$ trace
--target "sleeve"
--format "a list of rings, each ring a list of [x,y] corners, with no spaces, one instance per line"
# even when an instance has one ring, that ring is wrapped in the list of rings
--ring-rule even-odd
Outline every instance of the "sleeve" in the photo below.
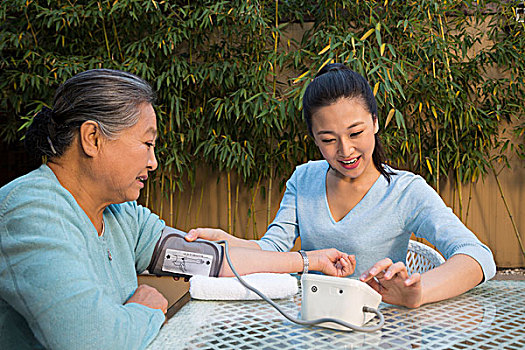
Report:
[[[458,254],[464,254],[469,256],[476,260],[480,265],[483,271],[484,277],[484,281],[491,279],[496,273],[496,267],[491,250],[486,245],[482,244],[476,236],[470,231],[444,202],[434,189],[427,184],[421,177],[417,176],[405,190],[405,197],[407,201],[405,224],[408,231],[413,232],[416,236],[424,238],[436,246],[439,251],[448,259],[452,256]]]
[[[154,339],[165,319],[162,311],[153,309],[137,304],[122,305],[119,296],[109,293],[103,281],[112,278],[112,271],[106,270],[108,275],[101,278],[95,272],[89,261],[97,258],[79,229],[75,230],[71,225],[78,213],[59,207],[68,203],[58,200],[41,200],[35,203],[35,198],[27,198],[16,205],[0,210],[0,296],[23,316],[35,337],[45,348],[60,349],[143,349]]]
[[[152,213],[148,208],[138,205],[134,201],[134,206],[139,229],[137,242],[135,248],[136,266],[136,270],[139,274],[146,270],[150,263],[156,245],[161,236],[162,231],[165,226],[165,222],[158,217],[157,215]]]
[[[297,217],[297,172],[296,170],[286,184],[286,189],[278,211],[274,220],[269,226],[264,236],[260,240],[255,241],[263,250],[278,251],[283,252],[291,250],[294,245],[295,241],[299,235],[299,227]]]

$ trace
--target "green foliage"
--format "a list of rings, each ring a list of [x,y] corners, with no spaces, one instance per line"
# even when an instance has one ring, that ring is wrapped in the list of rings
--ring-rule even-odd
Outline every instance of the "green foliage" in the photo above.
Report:
[[[267,177],[286,178],[293,170],[295,165],[319,156],[301,119],[301,100],[305,87],[321,66],[331,61],[343,62],[368,78],[378,100],[383,142],[391,163],[420,173],[432,181],[452,173],[462,182],[476,179],[487,171],[489,162],[495,157],[506,161],[506,148],[524,157],[523,82],[525,37],[523,23],[516,23],[511,1],[486,2],[398,1],[371,2],[339,1],[180,1],[124,0],[113,1],[11,0],[0,4],[0,91],[1,137],[8,142],[20,138],[29,118],[45,104],[51,104],[53,92],[62,81],[83,70],[99,67],[127,70],[145,78],[158,92],[159,139],[157,152],[162,175],[175,174],[176,181],[162,181],[172,191],[188,177],[192,183],[197,164],[237,173],[250,186]],[[310,23],[301,40],[289,39],[287,29],[308,19]],[[498,136],[503,121],[513,123],[514,141]]]

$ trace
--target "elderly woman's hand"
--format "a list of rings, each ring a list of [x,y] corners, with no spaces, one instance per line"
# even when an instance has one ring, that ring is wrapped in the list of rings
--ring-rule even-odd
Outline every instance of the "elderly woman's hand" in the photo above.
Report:
[[[140,304],[153,309],[160,309],[165,315],[167,311],[168,303],[166,298],[156,289],[148,285],[143,284],[138,286],[138,287],[132,296],[127,300],[125,304],[131,303],[135,303]]]
[[[354,273],[356,262],[355,255],[349,255],[332,248],[333,249],[328,249],[309,251],[306,252],[310,265],[309,269],[312,270],[321,272],[327,275],[342,277],[348,276]]]

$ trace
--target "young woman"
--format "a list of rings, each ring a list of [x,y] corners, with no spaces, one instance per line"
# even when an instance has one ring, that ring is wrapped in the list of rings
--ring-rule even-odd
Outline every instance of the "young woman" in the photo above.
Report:
[[[217,229],[197,229],[189,231],[187,239],[192,240],[199,236],[210,240],[227,239],[234,245],[266,250],[287,251],[292,248],[297,237],[301,237],[302,249],[316,249],[333,247],[356,256],[357,265],[354,275],[382,294],[383,302],[412,307],[456,296],[493,277],[495,266],[490,249],[484,245],[462,223],[444,203],[437,193],[419,176],[406,171],[395,170],[383,163],[383,151],[378,136],[379,126],[376,101],[368,83],[362,76],[341,64],[331,64],[324,67],[307,87],[303,100],[303,111],[308,130],[325,159],[299,165],[287,183],[286,190],[276,217],[260,241],[241,240]],[[408,242],[412,232],[434,244],[447,260],[444,264],[421,275],[417,273],[408,276],[405,264]]]
[[[167,301],[156,289],[143,285],[137,287],[137,274],[143,272],[149,264],[165,223],[147,209],[135,203],[150,172],[157,167],[154,149],[157,132],[155,111],[152,106],[154,95],[149,85],[137,76],[121,71],[99,69],[83,72],[67,80],[56,92],[52,109],[45,109],[36,116],[26,136],[26,147],[35,155],[48,157],[48,163],[0,188],[0,349],[143,349],[154,338],[165,320]],[[297,253],[262,251],[233,247],[229,253],[241,274],[256,272],[298,272],[303,270],[303,258]],[[353,272],[355,259],[334,249],[306,253],[316,271],[338,276],[345,276]],[[229,268],[223,264],[220,275],[231,275]],[[246,256],[255,258],[250,264]]]

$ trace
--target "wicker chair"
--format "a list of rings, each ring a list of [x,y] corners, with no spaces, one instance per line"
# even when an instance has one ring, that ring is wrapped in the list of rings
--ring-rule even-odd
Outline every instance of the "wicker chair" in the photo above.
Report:
[[[445,260],[438,252],[429,246],[419,242],[412,240],[409,241],[407,256],[406,259],[406,263],[408,274],[410,275],[416,272],[423,273],[442,264]]]

